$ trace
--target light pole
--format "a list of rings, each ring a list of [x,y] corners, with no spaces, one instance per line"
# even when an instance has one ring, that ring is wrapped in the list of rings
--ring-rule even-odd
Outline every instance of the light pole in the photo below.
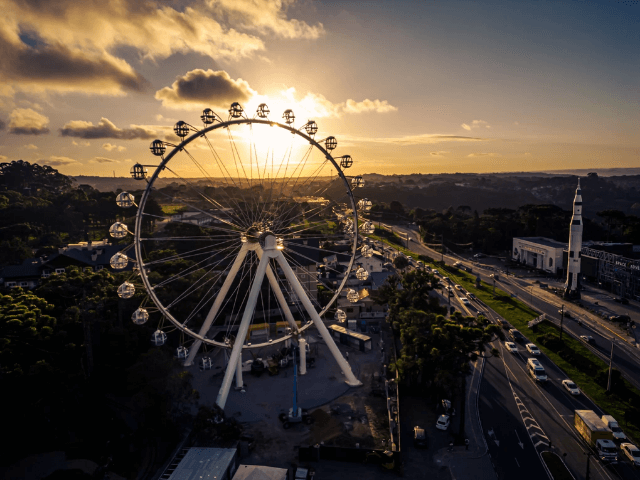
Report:
[[[563,328],[564,309],[564,305],[561,306],[561,310],[560,329],[560,340],[562,340]]]
[[[614,347],[615,343],[614,338],[612,338],[611,343],[610,361],[609,368],[608,377],[607,392],[610,393],[611,391],[611,383],[612,367],[612,363]]]
[[[532,303],[532,297],[533,285],[531,285],[530,294],[530,303]]]

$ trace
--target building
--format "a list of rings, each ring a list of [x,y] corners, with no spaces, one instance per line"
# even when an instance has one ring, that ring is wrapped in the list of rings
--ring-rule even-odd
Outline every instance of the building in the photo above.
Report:
[[[214,448],[204,448],[192,447],[185,451],[180,452],[171,462],[165,471],[160,477],[161,480],[198,480],[203,478],[221,480],[232,480],[238,468],[238,457],[236,449]]]
[[[255,465],[240,465],[233,478],[233,480],[289,480],[289,470],[280,468]],[[302,470],[300,467],[298,471]]]
[[[110,260],[113,255],[123,249],[126,245],[112,245],[105,239],[97,242],[83,242],[76,244],[70,244],[65,247],[60,248],[58,252],[37,258],[26,259],[22,265],[14,265],[5,267],[0,273],[0,284],[7,288],[19,287],[26,288],[34,288],[39,284],[42,278],[46,278],[51,275],[65,273],[66,269],[73,266],[90,271],[99,271],[110,266]],[[131,263],[125,270],[131,270],[133,263]],[[129,255],[134,254],[130,251]]]
[[[567,248],[567,244],[543,237],[513,237],[512,258],[515,262],[526,265],[534,269],[542,270],[557,275],[559,270],[563,270],[563,253]]]

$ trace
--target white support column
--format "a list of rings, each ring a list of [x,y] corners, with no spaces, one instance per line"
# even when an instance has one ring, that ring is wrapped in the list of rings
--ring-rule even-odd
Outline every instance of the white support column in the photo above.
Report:
[[[300,355],[300,364],[299,373],[300,375],[304,375],[307,373],[306,368],[306,342],[304,338],[300,337],[299,341]]]
[[[347,378],[346,383],[351,386],[360,386],[363,384],[354,375],[350,366],[343,357],[326,327],[320,318],[295,274],[289,265],[282,253],[278,250],[276,258],[284,272],[286,277],[316,326],[323,339],[329,348],[339,366]]]
[[[299,330],[291,311],[290,310],[285,298],[279,285],[276,277],[270,264],[266,269],[266,274],[272,289],[288,323],[289,323],[294,332],[297,332]],[[255,250],[261,260],[262,254],[262,250]]]
[[[200,337],[206,335],[211,326],[211,325],[235,278],[245,257],[249,250],[244,242],[241,248],[209,312],[199,332]],[[184,366],[191,366],[198,351],[203,341],[196,339],[189,351],[189,354],[184,363]]]
[[[236,374],[236,388],[240,390],[243,386],[242,363],[242,352],[240,352],[239,358],[237,363]]]
[[[253,315],[267,267],[269,263],[269,255],[263,255],[259,263],[248,298],[232,351],[231,355],[219,393],[216,402],[219,407],[224,410],[226,402],[233,378],[244,342],[248,332],[250,322]],[[269,250],[275,250],[275,237],[268,236],[267,241],[273,238],[273,246]],[[267,249],[271,245],[265,245],[265,254]]]

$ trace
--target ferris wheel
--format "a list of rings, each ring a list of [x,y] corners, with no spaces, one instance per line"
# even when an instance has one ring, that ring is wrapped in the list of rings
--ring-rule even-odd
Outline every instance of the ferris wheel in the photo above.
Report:
[[[369,245],[359,245],[358,231],[371,234],[374,226],[357,214],[371,210],[371,201],[356,198],[352,189],[364,186],[362,176],[347,178],[344,173],[354,163],[350,155],[331,156],[338,144],[334,136],[317,139],[318,125],[311,119],[296,129],[294,112],[286,110],[280,123],[269,118],[269,108],[263,103],[251,118],[237,102],[230,106],[226,120],[207,108],[202,112],[200,128],[179,120],[173,129],[180,142],[153,140],[150,152],[161,159],[159,165],[133,165],[131,177],[147,182],[138,204],[132,194],[123,191],[116,199],[121,207],[137,207],[133,232],[123,222],[116,222],[109,233],[118,239],[133,233],[134,243],[111,259],[111,267],[121,269],[134,262],[136,275],[119,287],[118,294],[125,299],[133,297],[137,283],[145,289],[146,298],[132,316],[134,323],[159,322],[152,343],[164,345],[169,331],[178,330],[184,339],[177,351],[185,366],[193,365],[196,355],[203,349],[202,366],[212,365],[205,349],[222,348],[231,353],[217,402],[223,409],[235,374],[240,386],[242,350],[262,348],[295,338],[304,352],[303,332],[314,325],[352,386],[361,385],[342,356],[321,317],[330,317],[344,322],[345,312],[334,307],[348,280],[358,249],[364,257],[373,254]],[[346,297],[350,302],[358,301],[358,292],[349,288]],[[357,267],[357,279],[366,279],[368,271]],[[134,259],[126,252],[133,247]]]

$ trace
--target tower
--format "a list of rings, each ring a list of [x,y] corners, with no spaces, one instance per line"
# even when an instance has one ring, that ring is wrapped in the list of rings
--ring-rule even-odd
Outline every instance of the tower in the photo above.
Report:
[[[567,269],[567,278],[564,295],[567,298],[576,299],[580,298],[580,268],[583,226],[582,215],[582,202],[580,182],[578,178],[578,185],[573,204],[573,213],[570,228],[570,232]]]

